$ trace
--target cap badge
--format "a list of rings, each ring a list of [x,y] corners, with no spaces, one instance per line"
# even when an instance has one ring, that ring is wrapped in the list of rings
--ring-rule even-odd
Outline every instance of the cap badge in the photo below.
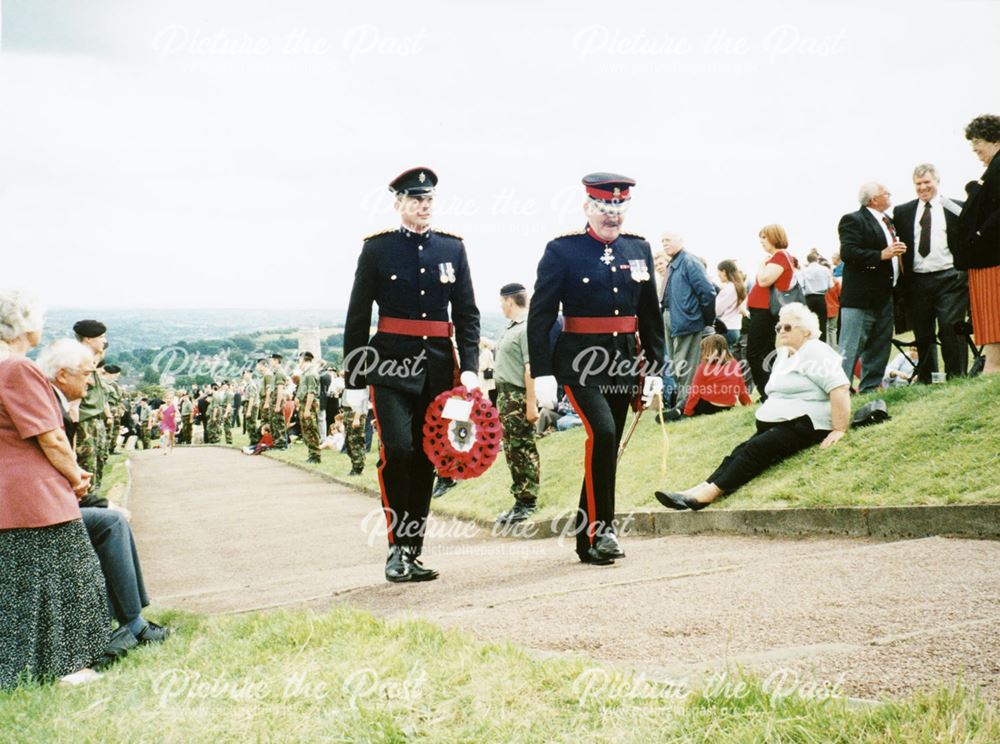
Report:
[[[619,187],[615,187],[613,190],[613,197],[616,199],[620,198],[621,193],[621,189]]]
[[[420,183],[424,183],[426,180],[426,176],[424,172],[420,172],[418,179]]]

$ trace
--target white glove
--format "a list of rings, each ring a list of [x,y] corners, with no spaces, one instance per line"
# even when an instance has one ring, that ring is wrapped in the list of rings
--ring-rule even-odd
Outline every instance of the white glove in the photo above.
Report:
[[[462,371],[460,377],[460,384],[465,387],[469,392],[480,388],[479,378],[477,373],[470,371]]]
[[[343,406],[350,408],[354,412],[363,414],[367,413],[369,400],[368,389],[364,388],[361,389],[346,389],[343,394]]]
[[[642,403],[644,408],[648,408],[657,394],[662,392],[663,386],[663,381],[661,377],[657,376],[651,376],[645,378],[642,396]]]
[[[534,379],[535,387],[535,396],[538,409],[544,408],[554,410],[557,403],[557,385],[555,376],[541,376]]]

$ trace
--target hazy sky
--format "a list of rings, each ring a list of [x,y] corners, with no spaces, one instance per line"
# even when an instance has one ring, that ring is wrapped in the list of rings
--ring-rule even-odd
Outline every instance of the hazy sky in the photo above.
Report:
[[[622,172],[638,180],[626,226],[657,243],[664,230],[680,231],[692,251],[714,263],[732,257],[751,270],[762,258],[756,232],[770,221],[785,224],[795,253],[835,251],[839,215],[857,208],[857,187],[869,178],[885,181],[897,203],[913,198],[910,170],[920,161],[936,162],[943,175],[942,191],[957,196],[982,170],[962,134],[973,115],[999,112],[1000,2],[735,3],[591,2],[390,2],[346,4],[316,1],[4,0],[0,70],[0,284],[32,287],[51,304],[108,307],[344,307],[363,235],[398,223],[386,183],[408,166],[429,165],[440,175],[435,224],[465,236],[480,305],[492,311],[499,286],[511,280],[533,284],[535,265],[548,238],[583,226],[581,177],[594,169]]]

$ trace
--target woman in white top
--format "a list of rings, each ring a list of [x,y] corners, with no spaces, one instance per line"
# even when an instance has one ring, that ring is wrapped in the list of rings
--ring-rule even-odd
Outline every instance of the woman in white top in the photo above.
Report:
[[[727,259],[718,264],[717,269],[720,282],[720,287],[716,299],[716,316],[726,327],[726,339],[729,345],[730,351],[734,351],[738,343],[745,309],[742,307],[747,295],[746,282],[746,277],[738,268],[735,262]]]
[[[803,303],[791,303],[781,308],[777,330],[780,345],[766,390],[767,400],[756,412],[756,434],[737,447],[704,482],[680,493],[656,491],[657,500],[668,508],[700,510],[722,495],[734,491],[771,466],[808,447],[818,444],[824,449],[833,445],[846,434],[850,421],[850,387],[842,369],[840,356],[827,345],[818,340],[819,326],[817,317]]]

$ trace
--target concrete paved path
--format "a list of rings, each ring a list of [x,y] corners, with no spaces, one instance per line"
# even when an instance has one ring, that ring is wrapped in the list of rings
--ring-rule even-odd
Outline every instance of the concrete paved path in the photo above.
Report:
[[[424,562],[442,572],[440,581],[416,585],[389,585],[382,578],[385,538],[378,501],[269,459],[218,448],[192,448],[164,456],[158,451],[134,453],[130,509],[150,592],[157,604],[202,612],[234,612],[285,605],[305,605],[319,609],[340,601],[386,616],[418,616],[495,641],[509,640],[543,653],[576,653],[647,672],[651,679],[687,681],[735,662],[806,684],[833,685],[846,694],[864,697],[901,694],[961,678],[1000,700],[1000,542],[936,538],[891,542],[838,538],[790,539],[702,535],[624,540],[628,557],[607,568],[577,564],[571,539],[522,540],[496,537],[467,523],[432,519]]]

